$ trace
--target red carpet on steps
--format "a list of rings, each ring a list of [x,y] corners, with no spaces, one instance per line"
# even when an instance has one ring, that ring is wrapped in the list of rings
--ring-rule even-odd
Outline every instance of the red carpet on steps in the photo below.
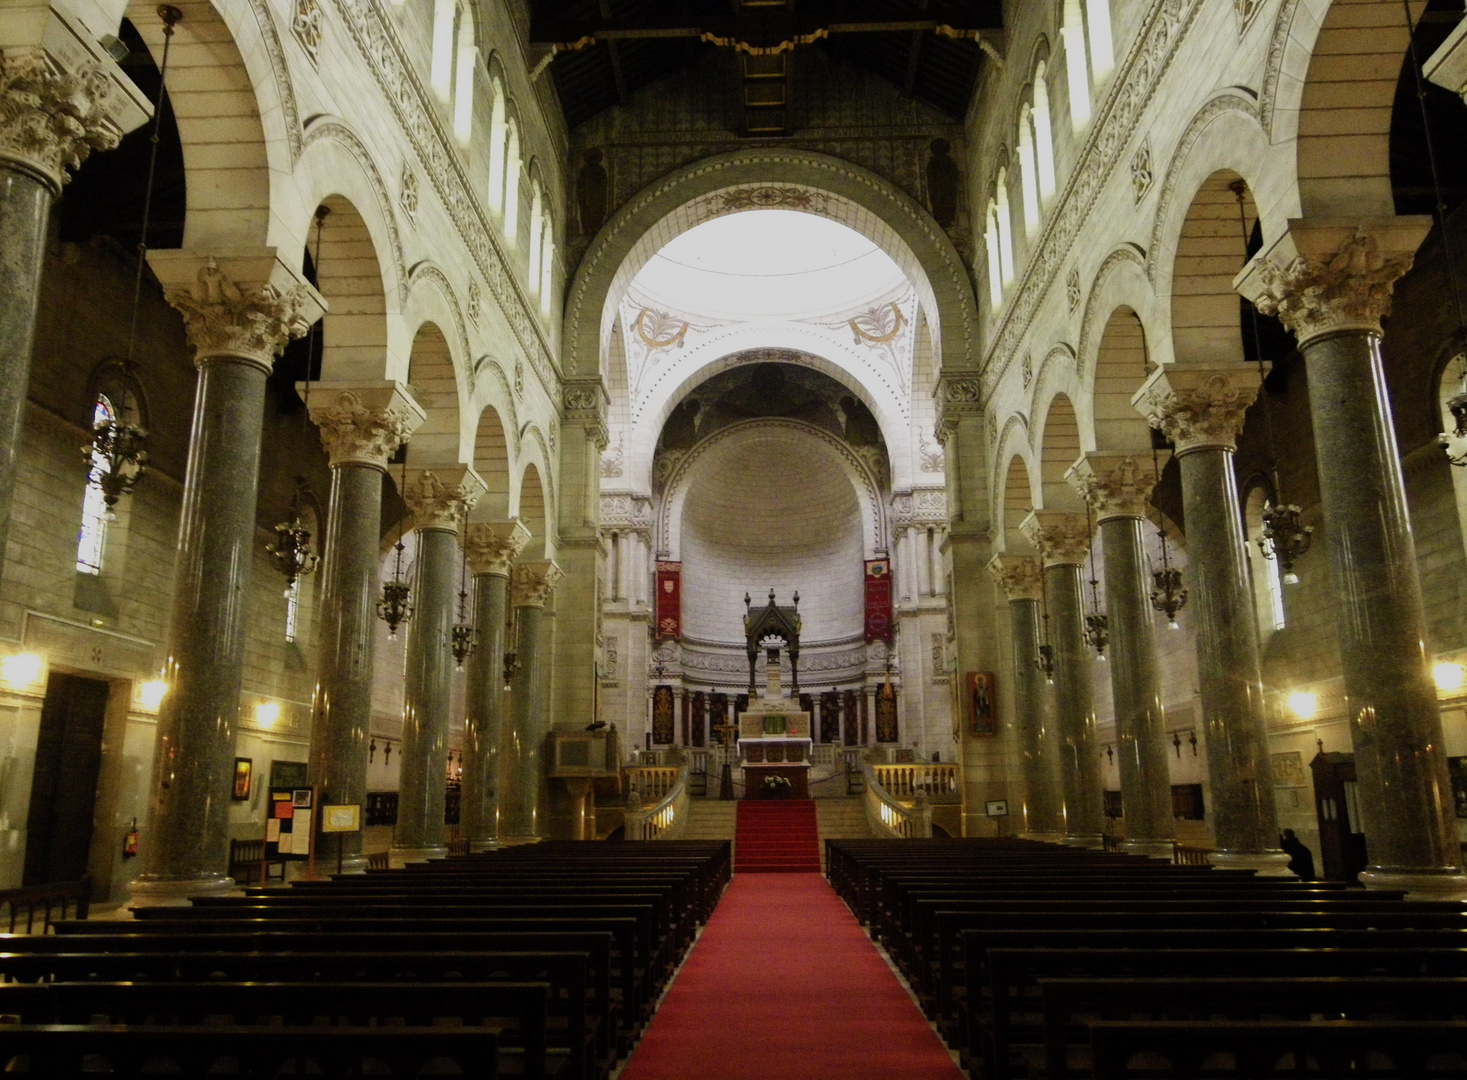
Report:
[[[815,874],[746,874],[735,877],[622,1074],[622,1080],[961,1080],[962,1074],[852,916],[822,876]]]
[[[737,825],[734,849],[735,873],[800,872],[819,872],[821,868],[815,805],[812,799],[799,800],[742,800],[737,805]]]

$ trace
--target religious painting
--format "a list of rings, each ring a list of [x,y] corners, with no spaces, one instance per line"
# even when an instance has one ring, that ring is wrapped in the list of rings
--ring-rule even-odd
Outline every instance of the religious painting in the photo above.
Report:
[[[692,695],[691,710],[691,746],[696,747],[705,747],[705,728],[707,701],[706,694],[702,691],[697,691]]]
[[[822,694],[820,698],[820,743],[835,744],[840,742],[840,708],[838,691],[832,690]]]
[[[968,698],[967,705],[970,735],[991,735],[997,733],[995,677],[993,673],[985,672],[968,672],[966,680]]]
[[[232,795],[232,801],[247,801],[250,797],[252,789],[252,759],[237,757],[235,761],[234,780]]]
[[[843,696],[843,741],[846,746],[859,746],[859,730],[858,726],[859,706],[859,697],[856,691],[846,690]]]
[[[657,561],[655,570],[656,586],[656,617],[655,636],[657,640],[676,639],[681,637],[681,562],[671,562]]]
[[[899,741],[897,701],[894,686],[888,682],[879,689],[876,696],[875,711],[876,739],[878,743],[893,743]]]
[[[865,560],[865,641],[869,644],[876,640],[892,641],[892,586],[891,565],[889,559]]]
[[[666,685],[659,685],[654,688],[652,707],[652,742],[658,745],[671,745],[674,741],[674,700],[673,687]]]
[[[1293,788],[1306,786],[1301,751],[1289,751],[1271,754],[1272,769],[1274,786]]]

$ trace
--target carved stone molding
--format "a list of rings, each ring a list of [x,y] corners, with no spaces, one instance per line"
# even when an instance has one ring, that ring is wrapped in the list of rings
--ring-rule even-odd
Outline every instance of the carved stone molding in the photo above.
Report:
[[[320,384],[315,388],[318,396],[310,405],[310,418],[317,426],[331,466],[362,464],[385,470],[388,460],[425,420],[425,412],[399,383],[387,383],[351,385]]]
[[[1035,510],[1020,523],[1020,531],[1041,554],[1044,566],[1069,565],[1083,565],[1090,549],[1091,531],[1086,515],[1072,512]]]
[[[609,444],[609,435],[606,419],[609,397],[600,378],[585,380],[568,380],[564,383],[562,399],[564,420],[568,423],[579,424],[590,442],[595,444],[599,453],[604,452]]]
[[[1301,347],[1315,337],[1343,330],[1379,334],[1381,318],[1389,313],[1394,283],[1411,268],[1415,252],[1431,223],[1427,217],[1401,217],[1356,223],[1296,220],[1270,251],[1255,258],[1234,283],[1263,313],[1276,316],[1295,334]]]
[[[515,565],[511,577],[512,603],[514,607],[532,607],[543,608],[553,590],[564,576],[563,570],[553,561],[522,562]]]
[[[627,493],[605,493],[600,496],[599,511],[599,522],[603,527],[645,529],[650,529],[654,523],[654,514],[651,500],[643,496]]]
[[[294,0],[294,8],[291,20],[291,31],[296,40],[314,64],[319,63],[321,45],[323,34],[323,17],[317,0]]]
[[[1002,554],[994,556],[987,565],[988,572],[1004,590],[1007,597],[1011,602],[1025,600],[1040,600],[1043,595],[1043,575],[1040,561],[1033,558]]]
[[[1147,516],[1148,500],[1157,479],[1152,460],[1123,453],[1089,452],[1067,470],[1066,478],[1073,488],[1081,494],[1095,511],[1098,523],[1117,518],[1143,518]]]
[[[218,356],[249,361],[268,371],[288,341],[303,336],[325,309],[325,302],[314,289],[277,258],[273,248],[255,251],[202,254],[181,250],[153,251],[148,261],[164,287],[166,300],[182,314],[187,334],[195,349],[198,364]]]
[[[957,428],[963,418],[981,416],[983,395],[981,378],[975,373],[946,373],[940,378],[935,397],[937,412],[934,434],[939,444],[944,445]]]
[[[1246,411],[1256,398],[1259,388],[1258,373],[1241,365],[1229,370],[1174,364],[1158,369],[1136,395],[1135,406],[1152,426],[1160,430],[1175,444],[1177,455],[1206,448],[1236,449],[1236,439],[1243,426]]]
[[[13,161],[43,176],[58,192],[71,171],[79,167],[92,150],[109,150],[118,144],[122,133],[109,112],[115,84],[100,64],[86,64],[74,72],[62,69],[39,46],[0,53],[0,158]]]
[[[409,470],[404,500],[412,516],[414,529],[456,531],[488,487],[472,468],[460,465],[436,470]]]
[[[510,577],[512,565],[531,539],[531,532],[519,518],[503,522],[476,522],[468,524],[465,531],[465,554],[470,569],[475,575],[488,574],[503,577]]]

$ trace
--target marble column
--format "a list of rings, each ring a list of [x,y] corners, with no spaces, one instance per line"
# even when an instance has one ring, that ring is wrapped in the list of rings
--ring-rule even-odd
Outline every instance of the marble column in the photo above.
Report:
[[[552,561],[519,562],[514,568],[511,581],[515,623],[515,649],[519,667],[511,682],[508,730],[503,735],[500,778],[501,838],[532,839],[545,835],[548,827],[548,807],[541,805],[545,786],[543,750],[549,727],[546,690],[549,677],[549,644],[544,639],[545,605],[564,572]]]
[[[77,48],[59,56],[40,44],[25,46],[8,39],[0,61],[0,562],[3,558],[10,519],[50,210],[72,170],[78,168],[91,151],[115,148],[123,133],[146,119],[145,102],[106,55],[87,57],[82,42],[90,42],[92,35],[83,34]],[[76,32],[64,27],[40,29],[48,46],[77,37]],[[55,23],[63,18],[53,10],[49,17]]]
[[[988,563],[988,570],[1003,589],[1009,602],[1015,663],[1016,710],[1015,723],[1025,794],[1025,837],[1059,843],[1065,836],[1064,803],[1061,787],[1058,740],[1055,729],[1052,691],[1038,664],[1041,635],[1041,606],[1044,588],[1042,567],[1036,559],[998,554]]]
[[[1126,832],[1123,848],[1134,853],[1171,858],[1174,831],[1167,743],[1144,538],[1147,501],[1156,479],[1151,457],[1121,453],[1090,452],[1078,460],[1066,476],[1094,509],[1103,546],[1106,602],[1111,640],[1111,680]]]
[[[1278,831],[1256,619],[1233,457],[1246,410],[1258,395],[1258,372],[1241,363],[1224,368],[1180,363],[1161,367],[1136,396],[1137,409],[1174,443],[1179,464],[1187,533],[1191,598],[1197,621],[1196,649],[1212,802],[1213,864],[1249,868],[1265,875],[1290,876],[1288,855],[1277,849]]]
[[[1100,848],[1104,829],[1104,801],[1092,675],[1093,653],[1085,636],[1082,569],[1091,543],[1090,528],[1085,514],[1035,510],[1021,524],[1020,529],[1042,556],[1050,616],[1050,639],[1054,652],[1055,706],[1065,818],[1065,841],[1073,846]]]
[[[391,856],[394,863],[438,857],[447,852],[444,844],[447,759],[454,663],[451,647],[460,564],[457,530],[486,487],[470,467],[452,465],[432,470],[409,470],[405,500],[415,531],[413,613],[408,626],[398,809]]]
[[[379,560],[382,480],[389,459],[423,422],[424,412],[397,382],[352,384],[320,383],[310,412],[328,454],[332,478],[326,525],[318,547],[325,554],[321,577],[320,635],[309,754],[309,781],[321,789],[324,802],[364,806],[366,800]],[[366,859],[361,853],[361,832],[337,835],[331,843],[341,845],[341,868],[347,872],[365,871]]]
[[[141,874],[130,886],[135,904],[182,902],[185,897],[227,889],[228,825],[251,574],[256,542],[256,500],[267,374],[288,338],[302,336],[324,307],[318,295],[268,249],[213,258],[182,250],[154,252],[151,261],[171,304],[182,313],[186,331],[196,350],[198,377],[182,500],[164,677],[169,689],[159,710],[148,816],[141,847]]]
[[[466,530],[466,558],[474,575],[477,645],[469,660],[462,776],[460,831],[475,851],[483,850],[497,843],[499,771],[503,733],[505,636],[508,619],[508,591],[511,566],[531,537],[528,528],[516,518],[506,522],[474,522]]]
[[[1424,217],[1342,222],[1294,220],[1275,246],[1255,259],[1235,283],[1264,313],[1275,314],[1296,335],[1307,371],[1325,530],[1339,612],[1339,644],[1369,862],[1360,879],[1369,887],[1404,888],[1419,896],[1467,897],[1467,878],[1463,875],[1437,695],[1425,649],[1428,636],[1412,533],[1380,353],[1380,318],[1388,312],[1393,284],[1407,269],[1430,220]]]

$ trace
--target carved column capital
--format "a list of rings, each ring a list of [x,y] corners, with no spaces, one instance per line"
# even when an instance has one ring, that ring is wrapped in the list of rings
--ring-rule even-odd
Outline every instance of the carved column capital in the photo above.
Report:
[[[488,487],[472,468],[460,465],[431,470],[425,469],[408,470],[404,500],[413,517],[413,528],[421,530],[456,531]]]
[[[532,607],[543,608],[554,588],[564,576],[563,570],[552,560],[517,563],[514,567],[511,578],[512,602],[514,607]]]
[[[1091,537],[1089,521],[1084,513],[1034,510],[1019,524],[1020,531],[1041,554],[1044,566],[1067,565],[1083,565],[1089,552]]]
[[[467,562],[474,575],[487,574],[509,578],[513,563],[531,539],[531,532],[520,519],[515,518],[505,522],[476,522],[468,524],[465,534],[465,547]]]
[[[142,123],[149,113],[144,100],[112,61],[98,58],[87,49],[86,38],[70,28],[53,10],[40,44],[22,45],[0,51],[0,159],[39,175],[57,192],[93,150],[106,151],[117,146],[123,134]]]
[[[982,418],[982,377],[976,372],[946,372],[940,378],[934,393],[937,417],[934,428],[934,437],[944,447],[964,418]]]
[[[1430,217],[1404,216],[1353,222],[1299,219],[1291,221],[1287,232],[1268,251],[1257,256],[1234,281],[1235,288],[1251,300],[1260,312],[1276,316],[1295,334],[1301,347],[1312,339],[1325,334],[1343,331],[1380,334],[1380,319],[1389,313],[1394,282],[1410,269],[1416,251],[1430,226]]]
[[[1095,511],[1098,523],[1117,518],[1144,518],[1150,495],[1157,479],[1151,458],[1124,453],[1096,451],[1085,454],[1070,467],[1065,478]]]
[[[1235,450],[1237,436],[1243,425],[1246,411],[1256,398],[1259,388],[1258,373],[1240,364],[1225,368],[1173,364],[1160,367],[1144,385],[1133,400],[1134,406],[1152,426],[1160,430],[1175,444],[1178,455],[1205,448]]]
[[[164,287],[167,301],[182,314],[189,339],[196,349],[196,364],[215,358],[233,359],[255,364],[268,372],[289,339],[302,337],[327,308],[324,299],[296,272],[284,265],[273,248],[209,253],[178,250],[150,251],[149,262]]]
[[[987,565],[988,571],[1004,590],[1009,602],[1027,600],[1039,601],[1043,595],[1043,576],[1040,561],[1034,558],[1000,554],[994,556]]]
[[[1467,23],[1459,23],[1443,43],[1423,65],[1423,72],[1430,81],[1462,96],[1467,102]]]
[[[388,460],[425,420],[425,412],[398,382],[363,384],[315,384],[310,407],[310,418],[317,426],[331,466],[362,464],[385,470]]]
[[[563,417],[567,425],[576,424],[582,428],[588,441],[592,442],[597,448],[598,453],[604,453],[609,443],[609,433],[607,425],[607,412],[609,405],[609,396],[599,377],[594,379],[568,380],[563,383],[562,394]]]

